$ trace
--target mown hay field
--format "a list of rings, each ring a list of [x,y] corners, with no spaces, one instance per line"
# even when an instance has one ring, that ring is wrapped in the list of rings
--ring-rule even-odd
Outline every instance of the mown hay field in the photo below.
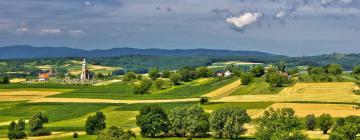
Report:
[[[21,91],[22,90],[18,91],[16,90],[14,91],[6,91],[0,92],[0,101],[15,101],[28,100],[32,100],[48,96],[62,93],[62,91],[44,91],[46,90],[36,91],[27,90]]]
[[[348,82],[335,82],[331,83],[298,83],[291,87],[286,88],[278,94],[252,95],[244,95],[228,96],[214,101],[217,102],[319,102],[330,103],[328,102],[335,103],[359,103],[360,99],[360,96],[354,94],[352,91],[355,87],[354,83]]]
[[[334,117],[344,117],[352,115],[356,115],[359,116],[360,114],[360,110],[355,108],[355,105],[343,104],[328,104],[300,103],[276,103],[272,105],[269,107],[278,108],[290,108],[294,109],[295,113],[298,117],[306,117],[306,115],[310,114],[314,114],[315,116],[319,116],[322,114],[327,113],[333,116]]]

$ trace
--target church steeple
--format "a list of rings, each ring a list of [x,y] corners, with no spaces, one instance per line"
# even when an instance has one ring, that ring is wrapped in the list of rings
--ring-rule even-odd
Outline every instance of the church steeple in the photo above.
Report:
[[[87,80],[88,79],[87,76],[88,75],[87,72],[87,64],[85,59],[84,57],[82,65],[82,69],[80,77],[81,80]]]

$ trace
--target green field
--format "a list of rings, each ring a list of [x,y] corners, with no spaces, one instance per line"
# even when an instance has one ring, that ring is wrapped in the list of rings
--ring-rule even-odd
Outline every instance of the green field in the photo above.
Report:
[[[192,82],[188,83],[168,89],[149,94],[139,95],[133,93],[133,84],[123,83],[116,83],[108,85],[102,86],[97,86],[81,89],[76,90],[71,92],[68,92],[51,96],[51,97],[72,98],[86,98],[109,99],[124,99],[140,100],[145,99],[143,100],[152,99],[177,99],[188,98],[199,97],[202,95],[212,91],[230,83],[236,80],[236,78],[232,78],[234,79],[229,79],[210,84],[197,84],[197,82]]]
[[[99,110],[106,107],[108,105],[104,104],[89,104],[67,103],[31,103],[15,102],[18,104],[12,104],[12,105],[5,108],[0,109],[0,112],[1,116],[15,117],[20,118],[28,118],[32,115],[38,112],[44,112],[48,117],[50,122],[79,117],[89,113],[92,112]]]
[[[15,83],[11,84],[0,84],[0,90],[7,89],[14,89],[12,90],[21,89],[55,89],[79,89],[92,87],[91,85],[87,85],[73,84],[67,84],[49,83],[33,83],[29,84],[25,83]]]
[[[271,88],[269,84],[266,82],[265,82],[263,77],[259,78],[254,78],[254,80],[248,85],[240,85],[235,91],[230,94],[233,95],[245,95],[262,94],[272,94],[279,93],[283,88],[281,87]]]

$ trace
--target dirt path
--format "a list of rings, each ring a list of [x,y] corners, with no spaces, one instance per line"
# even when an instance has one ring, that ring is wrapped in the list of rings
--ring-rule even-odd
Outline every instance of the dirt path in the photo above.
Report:
[[[179,99],[174,99],[156,100],[121,100],[103,99],[96,99],[78,98],[42,98],[35,100],[29,102],[55,102],[74,103],[122,103],[127,104],[146,103],[159,103],[178,102],[186,102],[195,101],[199,101],[199,98],[195,98]]]
[[[203,97],[208,97],[213,99],[217,99],[228,96],[229,95],[234,91],[235,91],[238,86],[242,83],[240,82],[242,81],[238,80],[225,86],[211,92],[207,94],[202,96]]]

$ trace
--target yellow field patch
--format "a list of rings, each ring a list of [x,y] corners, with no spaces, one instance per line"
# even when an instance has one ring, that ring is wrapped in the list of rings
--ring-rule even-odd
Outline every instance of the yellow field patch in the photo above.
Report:
[[[0,101],[15,101],[28,100],[32,100],[40,98],[51,95],[63,93],[59,91],[3,91],[5,92],[0,92]]]
[[[50,65],[44,65],[42,66],[35,66],[38,68],[42,70],[49,70],[53,67]]]
[[[250,95],[246,95],[228,96],[214,101],[217,102],[308,102],[333,102],[360,103],[360,96],[355,94],[351,92],[355,87],[354,83],[348,82],[342,82],[340,83],[336,82],[333,83],[298,83],[291,87],[286,88],[278,94],[272,94]]]
[[[220,88],[209,93],[205,95],[202,96],[204,97],[215,98],[219,98],[224,97],[229,95],[234,91],[235,91],[237,87],[241,85],[241,81],[239,80],[236,81]]]
[[[89,64],[87,67],[89,68],[87,69],[94,72],[103,70],[106,71],[113,71],[118,69],[119,68],[111,67],[104,66],[98,65],[93,65]],[[77,68],[79,69],[75,69],[69,70],[69,72],[70,74],[77,75],[81,74],[81,68]],[[108,73],[104,73],[102,74],[106,74]]]
[[[26,80],[26,78],[14,78],[10,80],[10,83],[19,83],[27,81]]]
[[[344,117],[352,115],[360,115],[360,110],[355,108],[355,106],[354,105],[340,104],[319,104],[301,103],[276,103],[272,105],[269,107],[278,108],[285,108],[285,107],[294,109],[295,111],[295,115],[297,115],[299,117],[304,117],[309,114],[314,114],[315,116],[319,116],[322,114],[327,113],[333,116],[334,117]]]

